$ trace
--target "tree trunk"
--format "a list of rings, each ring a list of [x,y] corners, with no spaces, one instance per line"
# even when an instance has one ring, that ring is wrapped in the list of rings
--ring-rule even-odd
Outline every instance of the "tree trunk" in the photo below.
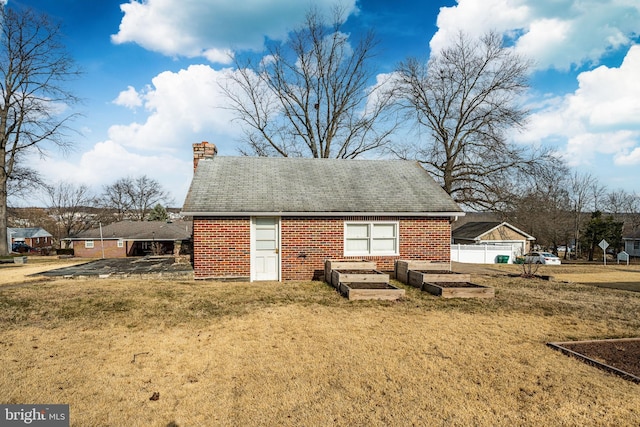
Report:
[[[9,242],[10,236],[7,235],[8,218],[7,217],[7,181],[6,176],[3,171],[0,171],[0,256],[9,255],[10,251],[10,246]]]

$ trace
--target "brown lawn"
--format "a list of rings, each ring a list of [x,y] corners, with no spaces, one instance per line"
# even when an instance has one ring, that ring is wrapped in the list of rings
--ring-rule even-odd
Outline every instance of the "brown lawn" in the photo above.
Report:
[[[577,361],[547,347],[546,342],[639,336],[640,293],[589,285],[507,277],[509,265],[472,276],[472,282],[496,287],[496,298],[489,300],[444,300],[406,285],[406,298],[400,302],[348,301],[321,282],[269,283],[222,283],[194,281],[55,279],[14,286],[21,278],[2,281],[11,269],[0,270],[0,403],[68,403],[71,410],[71,426],[180,426],[337,425],[341,426],[472,425],[640,425],[640,386]],[[564,265],[547,274],[611,274],[611,270],[577,272]],[[148,400],[157,391],[159,400]]]

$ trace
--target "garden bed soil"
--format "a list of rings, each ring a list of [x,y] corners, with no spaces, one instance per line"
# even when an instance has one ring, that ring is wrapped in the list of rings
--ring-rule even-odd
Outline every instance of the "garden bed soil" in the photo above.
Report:
[[[348,286],[352,289],[399,289],[394,286],[389,284],[390,283],[377,283],[367,282],[353,283],[346,283],[347,287]]]
[[[407,284],[417,288],[422,288],[424,283],[431,283],[448,282],[463,283],[470,282],[471,278],[471,274],[458,273],[448,270],[408,270],[408,280]]]
[[[396,279],[403,283],[408,284],[408,275],[410,270],[441,271],[451,271],[451,263],[426,261],[422,260],[396,260],[394,268],[394,275]]]
[[[429,282],[432,284],[445,288],[486,288],[483,286],[479,285],[468,282]]]
[[[374,270],[370,270],[350,269],[352,270],[346,269],[342,269],[338,270],[333,271],[337,271],[342,274],[382,274],[381,272]]]
[[[582,361],[622,377],[633,382],[640,383],[640,338],[631,338],[629,339],[619,339],[587,341],[555,343],[549,343],[549,346],[566,354],[577,358]]]
[[[349,260],[341,259],[325,259],[324,276],[324,280],[328,283],[332,285],[337,288],[340,284],[333,281],[332,270],[345,269],[376,269],[376,263],[372,261],[359,260],[353,259]]]
[[[468,282],[434,282],[436,283],[425,282],[422,286],[422,290],[443,298],[492,298],[495,296],[495,292],[494,288],[479,285]]]

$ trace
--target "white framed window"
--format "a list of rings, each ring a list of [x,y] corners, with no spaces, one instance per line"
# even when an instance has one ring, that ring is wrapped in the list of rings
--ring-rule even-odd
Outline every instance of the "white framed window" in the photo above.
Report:
[[[119,239],[117,242],[117,246],[118,248],[122,248],[124,247],[124,243],[122,239]]]
[[[86,240],[85,243],[85,248],[89,249],[94,248],[94,241],[92,240]]]
[[[399,255],[398,222],[358,221],[352,222],[345,222],[344,233],[344,250],[345,256],[362,255]]]

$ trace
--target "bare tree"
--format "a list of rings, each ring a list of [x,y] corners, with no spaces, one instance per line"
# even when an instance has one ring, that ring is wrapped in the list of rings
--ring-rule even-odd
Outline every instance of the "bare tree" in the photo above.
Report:
[[[618,221],[624,221],[624,232],[632,234],[640,229],[640,196],[634,192],[628,192],[623,190],[607,192],[605,203],[605,211],[609,213]]]
[[[68,144],[65,133],[68,129],[67,124],[74,115],[64,115],[64,106],[76,102],[77,98],[65,89],[64,84],[67,80],[80,74],[61,42],[61,35],[59,27],[48,20],[46,16],[36,14],[30,10],[18,11],[5,5],[0,10],[0,20],[2,24],[0,32],[0,254],[8,253],[6,234],[7,218],[7,184],[11,178],[15,183],[19,178],[18,160],[23,153],[35,150],[42,152],[41,144],[50,143],[65,148]]]
[[[573,228],[576,256],[580,256],[581,252],[580,242],[581,240],[581,231],[587,219],[587,213],[596,211],[596,198],[599,192],[594,190],[598,188],[597,181],[595,177],[588,173],[582,174],[576,171],[571,175],[569,185],[570,191],[571,209],[573,216]]]
[[[402,107],[415,121],[420,134],[428,134],[429,141],[420,140],[415,144],[395,152],[401,157],[415,157],[439,180],[444,190],[460,203],[474,208],[493,209],[502,203],[508,202],[512,195],[511,189],[521,177],[538,173],[540,169],[556,166],[559,162],[549,150],[534,150],[508,142],[508,131],[524,128],[529,111],[518,103],[528,87],[529,61],[505,47],[501,35],[491,32],[476,40],[461,32],[453,45],[433,54],[427,63],[411,57],[398,65],[396,94]]]
[[[130,189],[133,185],[133,178],[129,177],[122,178],[109,185],[105,185],[100,200],[101,205],[106,209],[115,211],[113,218],[114,221],[122,221],[129,215],[132,213],[133,203],[129,194],[130,193]]]
[[[390,112],[390,93],[381,89],[384,84],[370,85],[375,76],[375,71],[370,64],[377,41],[372,33],[366,34],[354,47],[343,29],[344,17],[342,11],[335,7],[332,23],[328,23],[317,11],[312,10],[307,14],[304,26],[292,32],[286,44],[272,43],[264,59],[257,63],[249,59],[245,60],[235,59],[236,72],[230,73],[230,79],[222,88],[231,102],[232,109],[243,126],[247,148],[243,153],[264,156],[285,156],[324,158],[353,158],[367,151],[378,149],[389,142],[388,137],[396,125]]]
[[[521,196],[515,198],[512,204],[514,207],[508,220],[525,230],[536,238],[536,244],[546,248],[550,248],[557,256],[557,248],[561,245],[569,245],[572,234],[572,227],[571,204],[566,182],[558,178],[567,174],[567,167],[552,172],[542,173],[538,175],[519,190]]]
[[[57,228],[54,236],[60,240],[67,237],[73,237],[79,232],[87,230],[96,226],[100,220],[100,218],[95,208],[96,204],[96,199],[91,193],[89,187],[83,184],[79,185],[68,182],[60,182],[55,185],[48,187],[46,194],[49,213],[56,220]]]
[[[7,181],[7,195],[8,199],[22,198],[33,194],[35,189],[46,189],[46,184],[42,176],[37,171],[19,164],[14,163],[13,169],[11,175]]]
[[[128,219],[141,221],[145,219],[151,210],[156,204],[163,203],[168,204],[171,200],[169,194],[163,189],[159,182],[145,175],[137,177],[127,177],[119,179],[114,183],[105,187],[101,198],[103,207],[116,210],[116,220]]]

